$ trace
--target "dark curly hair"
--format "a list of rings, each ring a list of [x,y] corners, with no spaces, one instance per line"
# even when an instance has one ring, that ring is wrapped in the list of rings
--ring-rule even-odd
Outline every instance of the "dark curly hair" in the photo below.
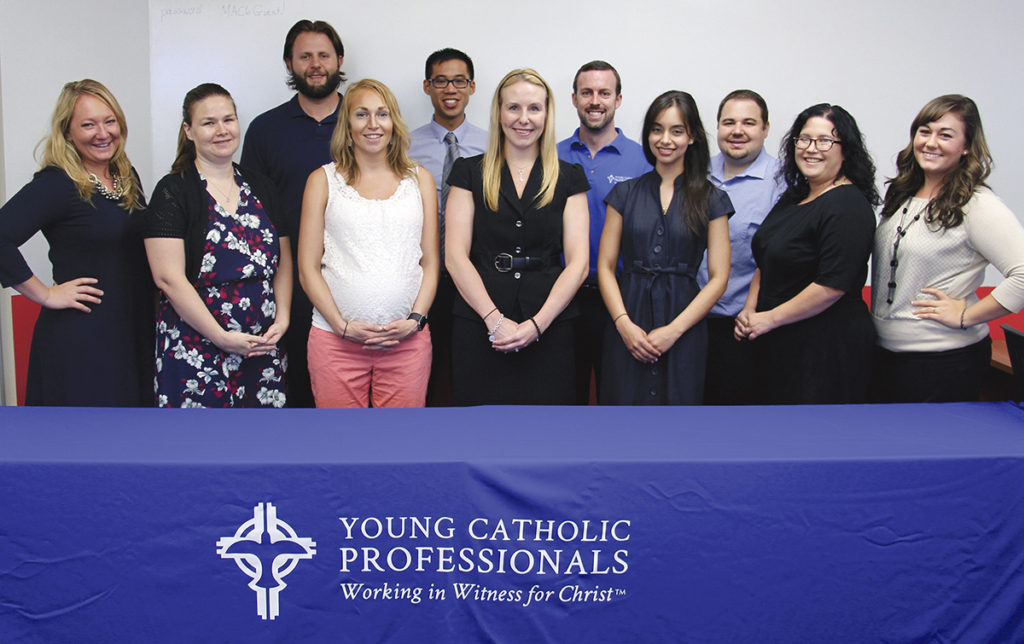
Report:
[[[780,199],[780,203],[798,203],[808,196],[810,189],[809,183],[797,166],[795,155],[795,140],[809,119],[816,116],[824,118],[830,122],[841,146],[843,160],[838,176],[847,178],[874,207],[881,202],[875,183],[875,167],[872,159],[866,148],[862,135],[854,118],[842,106],[820,103],[804,110],[796,118],[792,126],[783,139],[780,151],[782,162],[782,173],[787,189]]]
[[[915,118],[910,127],[910,142],[897,156],[897,177],[889,179],[882,212],[882,216],[890,216],[905,202],[916,194],[924,183],[925,178],[914,154],[914,142],[918,129],[940,119],[947,113],[955,114],[963,121],[966,140],[966,153],[961,157],[957,166],[946,178],[940,191],[928,204],[926,219],[929,223],[937,223],[946,229],[960,226],[964,217],[964,208],[978,187],[986,186],[985,180],[990,174],[993,163],[985,138],[977,105],[971,98],[956,93],[937,97],[924,106]]]
[[[656,165],[656,158],[650,146],[650,135],[656,120],[663,111],[672,107],[678,108],[686,125],[687,132],[694,142],[688,146],[684,156],[682,214],[688,227],[695,235],[706,237],[708,225],[708,203],[712,185],[707,179],[707,170],[710,160],[710,155],[707,136],[701,121],[696,103],[689,93],[671,89],[657,97],[648,108],[644,119],[642,131],[642,143],[645,156],[651,165]]]

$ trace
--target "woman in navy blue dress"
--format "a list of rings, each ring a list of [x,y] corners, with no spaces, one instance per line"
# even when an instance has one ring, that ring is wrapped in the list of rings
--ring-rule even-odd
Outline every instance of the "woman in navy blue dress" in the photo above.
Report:
[[[156,377],[157,406],[165,407],[281,407],[285,405],[284,358],[276,346],[287,327],[292,282],[290,248],[285,237],[279,237],[275,189],[268,179],[233,165],[232,158],[240,142],[240,132],[234,103],[229,93],[218,85],[207,82],[186,94],[177,157],[170,173],[158,183],[147,215],[146,248],[155,281],[163,292],[157,316]]]
[[[152,404],[149,386],[152,371],[153,289],[139,232],[139,217],[145,203],[139,180],[125,153],[126,125],[124,114],[111,92],[97,81],[86,79],[64,85],[52,118],[50,134],[43,144],[43,164],[32,180],[0,209],[0,284],[11,287],[43,307],[35,325],[29,361],[26,400],[28,405],[136,406]],[[34,275],[17,248],[41,230],[50,246],[49,257],[53,266],[53,286],[47,286]]]
[[[602,404],[698,404],[702,401],[707,348],[707,333],[704,318],[727,287],[730,259],[728,216],[734,212],[729,197],[705,178],[710,157],[706,135],[693,98],[687,92],[669,91],[658,97],[647,110],[642,137],[645,155],[655,170],[615,186],[606,199],[608,207],[598,257],[598,284],[614,325],[605,335],[601,392]],[[702,290],[695,278],[705,248],[708,252],[709,281]],[[616,280],[616,268],[621,254],[623,273]]]

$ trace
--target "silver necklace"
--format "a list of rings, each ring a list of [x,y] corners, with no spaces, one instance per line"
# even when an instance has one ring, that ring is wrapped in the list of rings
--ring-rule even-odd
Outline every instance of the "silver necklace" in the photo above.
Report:
[[[208,186],[214,189],[223,199],[222,204],[224,208],[228,208],[232,204],[231,193],[233,190],[224,191],[221,187],[215,183],[211,179],[207,179]],[[232,182],[231,186],[235,189],[238,185]]]
[[[533,164],[532,163],[528,166],[521,167],[517,169],[519,183],[525,183],[527,177],[525,173],[527,169],[531,169]]]

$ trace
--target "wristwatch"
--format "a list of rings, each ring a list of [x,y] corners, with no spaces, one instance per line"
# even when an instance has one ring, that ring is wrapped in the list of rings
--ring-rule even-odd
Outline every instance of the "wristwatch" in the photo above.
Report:
[[[415,312],[411,312],[408,316],[407,319],[413,320],[417,322],[417,332],[423,330],[427,323],[427,316],[419,314]]]

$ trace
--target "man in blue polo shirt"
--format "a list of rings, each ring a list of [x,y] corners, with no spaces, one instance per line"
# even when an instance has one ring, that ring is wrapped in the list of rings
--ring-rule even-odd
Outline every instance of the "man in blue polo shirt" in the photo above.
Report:
[[[430,122],[412,132],[410,155],[432,174],[437,188],[442,254],[442,266],[436,295],[428,316],[433,346],[433,354],[430,380],[428,385],[427,404],[431,406],[451,404],[451,314],[455,291],[454,284],[443,263],[445,209],[448,189],[445,181],[455,159],[484,153],[488,142],[488,132],[473,125],[466,119],[465,111],[470,97],[475,91],[473,62],[467,54],[456,49],[446,48],[432,53],[426,60],[423,90],[430,97],[433,107],[433,116]]]
[[[587,193],[590,219],[590,273],[576,296],[580,314],[575,326],[576,346],[576,378],[577,404],[587,404],[590,399],[591,372],[596,376],[595,382],[600,383],[601,346],[608,321],[608,314],[597,287],[596,262],[606,211],[604,200],[615,184],[643,174],[651,169],[640,144],[625,137],[614,123],[614,115],[622,100],[621,79],[617,71],[607,62],[596,60],[584,64],[576,73],[573,83],[572,102],[578,113],[580,125],[570,137],[557,144],[559,159],[583,166],[591,187]]]
[[[763,97],[751,90],[741,89],[729,93],[720,103],[717,116],[717,139],[720,152],[710,161],[709,178],[714,184],[728,193],[736,212],[729,220],[731,248],[731,267],[726,291],[708,315],[709,345],[704,404],[748,404],[755,401],[752,364],[749,343],[736,341],[733,335],[736,316],[743,308],[756,267],[751,251],[751,239],[786,187],[780,175],[780,162],[765,151],[764,142],[769,132],[768,109]],[[702,288],[708,281],[706,262],[698,272],[698,283]]]
[[[337,90],[345,77],[340,68],[343,61],[344,49],[340,38],[332,26],[323,21],[299,20],[286,35],[283,58],[289,74],[288,85],[298,92],[291,100],[256,117],[246,131],[240,165],[264,174],[278,186],[284,206],[285,233],[289,236],[293,257],[297,257],[301,204],[306,181],[312,171],[330,161],[330,141],[336,122],[341,96]],[[291,309],[290,326],[284,340],[289,362],[286,374],[289,407],[312,407],[314,403],[310,386],[306,355],[306,344],[311,324],[312,306],[300,286],[296,269]]]

